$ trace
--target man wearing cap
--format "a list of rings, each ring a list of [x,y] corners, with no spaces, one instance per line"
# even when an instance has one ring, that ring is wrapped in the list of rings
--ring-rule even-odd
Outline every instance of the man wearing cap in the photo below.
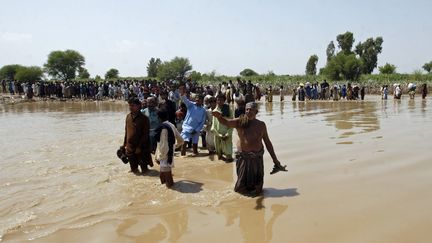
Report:
[[[126,116],[125,133],[122,149],[125,149],[126,155],[128,159],[130,166],[132,172],[136,174],[139,173],[138,169],[138,165],[140,165],[142,172],[148,171],[148,165],[153,166],[153,164],[150,153],[151,149],[149,139],[149,119],[144,115],[140,112],[141,104],[138,98],[134,97],[128,101],[129,105],[130,113]]]
[[[277,158],[267,132],[266,123],[255,118],[258,111],[256,102],[250,102],[246,104],[246,113],[238,118],[232,119],[225,119],[220,112],[216,111],[212,113],[221,123],[229,127],[238,129],[237,130],[239,138],[237,146],[238,148],[236,165],[236,169],[238,178],[234,190],[240,193],[250,195],[257,195],[262,194],[264,173],[263,157],[264,151],[262,141],[264,141],[266,148],[273,160],[274,166],[273,170],[271,174],[281,171],[286,171],[285,166],[281,165]]]

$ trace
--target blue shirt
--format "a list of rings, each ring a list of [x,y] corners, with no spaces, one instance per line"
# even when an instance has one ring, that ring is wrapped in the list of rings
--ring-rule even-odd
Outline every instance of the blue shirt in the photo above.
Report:
[[[155,131],[160,125],[161,124],[159,119],[158,118],[157,113],[157,109],[151,110],[149,108],[146,108],[141,110],[141,112],[149,118],[150,130],[151,131]]]
[[[199,106],[198,107],[195,103],[188,100],[186,96],[182,96],[181,98],[182,100],[185,104],[187,108],[187,113],[182,126],[183,131],[190,133],[194,131],[199,132],[201,131],[205,123],[206,119],[206,111],[203,107]]]

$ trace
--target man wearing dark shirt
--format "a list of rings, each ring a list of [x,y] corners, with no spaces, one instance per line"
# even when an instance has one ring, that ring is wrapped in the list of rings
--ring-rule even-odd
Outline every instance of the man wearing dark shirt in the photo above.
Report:
[[[153,166],[150,151],[151,153],[151,148],[149,138],[149,119],[144,115],[140,112],[141,106],[139,99],[134,97],[128,101],[129,105],[130,112],[126,118],[125,130],[125,134],[123,146],[126,152],[130,166],[132,172],[136,174],[139,173],[138,168],[139,164],[143,173],[148,171],[148,165]]]

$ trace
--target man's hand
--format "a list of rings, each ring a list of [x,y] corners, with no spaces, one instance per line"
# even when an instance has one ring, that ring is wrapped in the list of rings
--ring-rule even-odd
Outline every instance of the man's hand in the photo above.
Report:
[[[274,174],[280,171],[285,171],[285,172],[289,170],[286,169],[286,165],[284,165],[282,166],[280,162],[277,160],[272,161],[274,162],[274,166],[271,172],[270,173],[270,174]]]
[[[179,88],[179,92],[181,96],[184,96],[186,92],[185,90],[185,86],[183,85],[182,84]]]
[[[218,111],[212,111],[212,115],[217,118],[219,118],[223,115]]]

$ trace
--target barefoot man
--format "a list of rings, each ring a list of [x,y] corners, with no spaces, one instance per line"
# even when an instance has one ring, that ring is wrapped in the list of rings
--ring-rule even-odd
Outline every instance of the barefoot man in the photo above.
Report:
[[[226,119],[219,112],[215,111],[212,114],[223,124],[229,127],[238,129],[237,130],[239,138],[237,146],[238,148],[236,165],[236,169],[238,178],[234,190],[239,193],[250,195],[257,195],[262,193],[263,187],[264,172],[263,157],[264,151],[262,141],[264,141],[266,148],[273,160],[274,166],[271,175],[279,171],[286,171],[285,166],[282,166],[275,155],[273,147],[268,135],[265,123],[255,118],[258,111],[256,102],[250,102],[246,104],[246,113],[238,118],[232,119]]]

